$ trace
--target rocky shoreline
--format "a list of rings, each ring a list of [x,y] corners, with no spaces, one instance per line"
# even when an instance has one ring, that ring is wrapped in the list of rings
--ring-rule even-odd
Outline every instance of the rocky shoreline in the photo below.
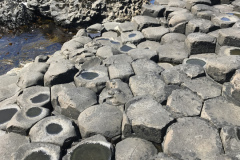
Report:
[[[91,25],[85,29],[80,29],[72,39],[63,44],[62,48],[51,56],[38,55],[34,62],[23,68],[18,72],[13,71],[0,77],[0,160],[30,160],[39,158],[49,160],[101,159],[106,160],[188,160],[235,160],[240,159],[240,70],[240,0],[155,0],[154,4],[143,4],[141,8],[141,14],[132,17],[131,21],[120,22],[112,21],[105,21]],[[46,7],[39,5],[45,11]]]

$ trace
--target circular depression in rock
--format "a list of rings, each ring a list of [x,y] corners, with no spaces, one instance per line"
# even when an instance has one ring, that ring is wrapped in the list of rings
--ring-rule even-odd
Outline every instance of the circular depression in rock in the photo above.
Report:
[[[37,152],[33,152],[25,158],[23,159],[26,160],[51,160],[50,156],[43,152],[44,151],[39,151]]]
[[[124,45],[119,49],[122,51],[127,52],[133,49],[133,48],[126,45]]]
[[[111,43],[114,44],[119,45],[121,43],[114,41],[110,40]]]
[[[100,75],[94,72],[84,72],[79,75],[84,79],[88,80],[92,80],[98,77]]]
[[[231,50],[230,51],[230,55],[240,55],[240,49],[233,49]]]
[[[54,123],[50,123],[52,124],[49,124],[46,128],[47,133],[52,134],[56,134],[60,133],[63,129],[61,125]]]
[[[13,108],[8,109],[0,110],[0,124],[2,124],[10,120],[14,115],[17,111],[17,109]]]
[[[199,65],[203,67],[206,63],[205,61],[198,59],[189,59],[185,62],[188,64],[190,64]]]
[[[32,103],[41,103],[47,100],[48,100],[49,96],[46,94],[40,94],[32,98],[31,99]]]
[[[42,110],[41,109],[37,107],[33,107],[33,108],[28,109],[26,113],[27,116],[30,117],[35,117],[39,116],[42,112]]]
[[[230,21],[230,19],[226,17],[222,17],[221,20],[224,21]]]
[[[128,37],[131,38],[136,36],[136,34],[132,33],[133,34],[129,34]]]
[[[75,149],[71,155],[71,160],[77,160],[81,159],[88,160],[106,160],[110,159],[111,155],[111,150],[108,148],[102,145],[98,144],[92,144],[88,143],[90,144],[85,144],[81,145]]]

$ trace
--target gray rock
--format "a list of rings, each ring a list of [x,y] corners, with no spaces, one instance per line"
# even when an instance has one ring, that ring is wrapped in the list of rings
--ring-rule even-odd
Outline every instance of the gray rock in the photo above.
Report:
[[[179,13],[177,12],[176,14],[171,17],[168,23],[168,26],[171,27],[176,27],[178,24],[185,23],[189,21],[194,18],[193,14],[189,12]]]
[[[130,32],[136,30],[134,26],[134,23],[132,22],[123,22],[125,23],[120,23],[117,27],[116,29],[120,32],[122,33],[123,32]]]
[[[167,104],[167,110],[168,110],[172,113],[178,117],[189,116],[199,116],[202,108],[202,99],[194,93],[191,91],[187,89],[177,89],[179,90],[174,90],[170,96],[168,97]]]
[[[58,91],[57,101],[61,108],[60,111],[61,114],[66,116],[72,119],[77,119],[80,113],[82,112],[89,107],[97,103],[97,97],[95,92],[87,88],[82,87],[74,88],[76,87],[72,87],[70,88],[66,88],[59,92]]]
[[[239,34],[240,32],[238,28],[229,28],[225,29],[221,29],[218,33],[219,33],[218,36],[217,41],[219,45],[224,46],[231,46],[240,47],[240,34]]]
[[[213,11],[200,11],[202,12],[198,12],[196,16],[198,17],[196,18],[203,18],[201,19],[211,20],[211,18],[214,13]]]
[[[206,99],[217,97],[221,95],[221,92],[222,86],[211,79],[206,77],[202,77],[194,79],[186,81],[181,85],[188,88],[194,92],[196,92],[201,98],[205,100]]]
[[[98,66],[102,64],[102,60],[98,57],[92,57],[88,59],[89,60],[84,61],[84,63],[80,65],[80,68],[78,69],[86,70],[96,66]]]
[[[160,63],[162,62],[159,63],[157,64],[165,70],[172,68],[174,66],[170,63]]]
[[[165,110],[159,103],[150,96],[143,96],[141,97],[135,97],[128,102],[126,103],[125,107],[126,113],[131,125],[133,133],[138,137],[157,143],[161,143],[162,141],[163,135],[165,128],[165,127],[174,119],[170,117],[170,113]]]
[[[128,138],[124,140],[118,143],[117,142],[116,148],[115,159],[118,160],[132,160],[139,159],[146,160],[153,156],[157,154],[157,150],[151,142],[138,138]]]
[[[152,60],[156,62],[158,61],[158,56],[156,52],[156,51],[151,50],[147,49],[135,48],[137,49],[133,49],[128,52],[128,56],[129,55],[131,56],[133,60],[141,59],[145,58],[146,59]]]
[[[186,6],[185,6],[189,11],[194,5],[201,4],[211,5],[211,0],[187,0],[186,2]]]
[[[134,96],[137,96],[150,95],[156,98],[157,101],[161,103],[162,102],[165,100],[166,100],[165,89],[165,83],[163,82],[158,74],[151,72],[149,72],[145,74],[137,75],[130,77],[129,84]]]
[[[184,34],[178,33],[169,33],[165,34],[164,36],[162,36],[161,40],[161,44],[162,44],[171,43],[169,44],[176,42],[185,42],[186,36]]]
[[[149,27],[142,30],[142,32],[144,36],[147,40],[160,41],[162,37],[163,36],[169,32],[169,29],[161,26],[162,27]]]
[[[186,26],[186,32],[185,30],[186,35],[190,34],[191,33],[197,32],[206,33],[210,32],[218,28],[216,27],[215,27],[213,23],[209,20],[197,18],[195,19],[190,20]]]
[[[101,31],[105,28],[104,27],[103,25],[99,23],[96,23],[92,25],[87,28],[87,31]]]
[[[104,28],[108,31],[115,31],[116,29],[115,28],[121,23],[115,22],[105,22],[107,23],[103,23]]]
[[[136,26],[137,30],[142,30],[143,28],[152,27],[160,26],[160,25],[157,19],[152,17],[146,16],[139,16],[141,15],[133,17],[132,18],[132,22],[134,22]]]
[[[114,79],[112,80],[111,80],[106,83],[106,87],[101,93],[99,96],[99,103],[102,104],[104,102],[108,104],[116,106],[120,105],[124,105],[127,101],[133,97],[132,93],[127,83],[122,82],[120,79]]]
[[[149,159],[152,160],[178,160],[178,159],[172,156],[164,154],[165,153],[159,152],[157,155]]]
[[[133,31],[131,32],[125,32],[121,34],[121,40],[123,44],[124,42],[124,44],[128,42],[135,44],[137,44],[143,41],[144,39],[144,37],[142,33],[138,31]]]
[[[142,42],[139,44],[138,44],[137,48],[145,49],[149,49],[155,51],[156,51],[156,49],[160,46],[161,46],[159,42],[151,41],[147,40],[143,42]]]
[[[29,135],[31,142],[35,142],[50,143],[64,147],[65,147],[75,139],[77,135],[76,134],[75,129],[73,125],[73,122],[68,119],[67,119],[62,116],[52,116],[43,119],[35,124],[30,130]]]
[[[219,12],[218,9],[215,8],[209,5],[203,4],[197,4],[193,6],[192,5],[191,11],[194,15],[198,15],[196,14],[207,11],[207,12],[211,11],[209,12],[214,12],[218,13]]]
[[[87,70],[82,70],[74,76],[74,81],[76,86],[79,87],[85,87],[90,89],[98,93],[105,87],[107,81],[109,80],[107,68],[103,66],[96,66]]]
[[[121,64],[114,64],[109,66],[108,69],[110,79],[120,79],[126,82],[128,82],[129,78],[130,77],[134,75],[134,72],[130,63],[123,63]]]
[[[160,74],[164,69],[158,65],[154,62],[150,60],[146,59],[139,59],[137,60],[132,62],[132,67],[135,73],[135,74],[139,75],[137,74],[144,74],[148,72],[154,72],[158,74]]]
[[[216,38],[210,35],[202,33],[192,33],[188,35],[186,40],[185,41],[185,46],[189,54],[193,54],[210,53],[215,53],[216,42]]]
[[[163,17],[163,14],[165,10],[165,7],[161,5],[153,5],[143,4],[142,7],[142,15],[146,16],[155,17]]]
[[[28,137],[13,133],[5,133],[7,134],[1,133],[0,136],[0,140],[1,142],[0,147],[0,151],[1,159],[4,160],[11,160],[13,154],[17,151],[19,147],[25,144],[29,144],[30,142]]]
[[[221,28],[228,28],[233,26],[239,19],[237,16],[228,14],[216,14],[216,15],[214,14],[211,19],[211,20],[215,26],[217,26]]]
[[[83,36],[87,36],[87,34],[86,29],[79,29],[75,36],[72,38],[75,38]]]
[[[22,94],[17,98],[17,103],[18,103],[20,107],[25,108],[34,107],[38,107],[51,108],[50,99],[50,89],[47,87],[38,86],[35,86],[31,87],[24,89]]]
[[[240,121],[239,115],[240,111],[240,107],[228,101],[223,97],[216,97],[218,98],[211,99],[204,102],[203,108],[201,113],[201,117],[206,119],[210,121],[212,123],[219,128],[221,128],[227,125],[238,125]],[[232,116],[229,116],[230,115]]]
[[[20,109],[20,107],[16,104],[9,104],[5,105],[2,105],[0,109],[0,129],[2,130],[6,130],[7,126],[7,125],[12,118]]]
[[[23,135],[27,135],[30,128],[36,123],[47,116],[51,114],[50,113],[49,109],[48,109],[41,107],[29,107],[27,108],[23,108],[16,113],[8,123],[7,126],[7,131],[9,132],[13,132],[18,133]]]
[[[120,53],[121,54],[126,54],[131,50],[136,48],[136,46],[135,45],[131,43],[126,43],[128,44],[125,44],[119,47],[118,50]]]
[[[118,55],[114,55],[107,58],[103,61],[103,63],[105,66],[109,66],[115,64],[130,63],[133,61],[132,57],[128,55],[124,54],[120,54]]]
[[[121,134],[121,125],[123,116],[121,111],[114,106],[103,104],[101,105],[96,105],[88,108],[81,113],[78,118],[78,123],[81,135],[84,138],[89,137],[92,135],[96,134],[100,134],[108,138],[112,138]]]
[[[60,158],[60,153],[61,151],[59,146],[53,144],[41,143],[28,143],[30,144],[25,144],[20,147],[19,148],[13,155],[11,160],[15,160],[30,159],[36,159],[40,158],[52,160],[59,160]]]
[[[105,32],[102,34],[102,38],[103,37],[114,39],[117,39],[118,35],[118,33],[113,31],[107,31],[109,32]]]
[[[47,61],[49,58],[49,56],[45,55],[40,55],[36,57],[34,61],[37,62],[47,62]]]
[[[223,153],[222,145],[221,142],[220,137],[218,133],[218,130],[209,124],[205,121],[199,118],[193,118],[187,117],[189,118],[182,118],[178,119],[178,122],[174,124],[169,127],[163,143],[163,149],[164,153],[170,155],[183,159],[214,159],[215,156],[219,154]]]

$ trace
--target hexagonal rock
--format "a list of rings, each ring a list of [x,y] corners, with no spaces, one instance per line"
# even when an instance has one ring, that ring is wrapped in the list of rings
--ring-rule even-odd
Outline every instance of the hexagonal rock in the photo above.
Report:
[[[50,113],[49,109],[44,108],[40,107],[32,107],[30,108],[23,108],[16,113],[8,123],[7,126],[7,131],[9,132],[13,132],[18,133],[23,135],[27,135],[30,128],[37,122],[49,115],[50,115]]]
[[[66,51],[70,51],[71,52],[80,48],[84,47],[84,45],[91,41],[92,41],[92,39],[88,37],[83,36],[79,36],[81,37],[77,37],[72,39],[71,40],[64,43],[61,49],[62,52]]]
[[[186,36],[184,34],[178,33],[169,33],[165,34],[164,36],[162,36],[161,40],[161,44],[171,43],[176,42],[185,42]]]
[[[4,75],[2,76],[0,76],[0,102],[13,96],[19,92],[20,90],[20,89],[17,85],[16,83],[18,78],[18,76]]]
[[[169,32],[169,29],[161,26],[162,27],[149,27],[142,30],[142,32],[144,36],[147,40],[160,41],[162,37],[163,36]]]
[[[123,44],[126,44],[128,42],[135,44],[137,44],[143,41],[144,39],[144,37],[142,33],[138,31],[134,31],[130,32],[125,32],[121,34],[121,40]]]
[[[218,13],[219,12],[218,9],[217,9],[212,6],[211,6],[204,4],[197,4],[193,6],[192,5],[191,12],[195,15],[199,14],[197,13],[206,12],[214,12]]]
[[[5,130],[6,130],[6,127],[8,123],[12,118],[20,109],[20,107],[16,104],[6,104],[8,105],[3,105],[0,109],[0,129]]]
[[[143,4],[142,7],[142,15],[146,16],[155,17],[163,17],[163,14],[165,10],[165,7],[161,5],[153,5]]]
[[[143,42],[138,45],[137,48],[148,49],[155,51],[156,51],[156,47],[157,48],[162,45],[158,42],[146,40],[146,41]]]
[[[146,160],[157,154],[157,150],[154,145],[150,142],[149,141],[138,138],[127,138],[117,143],[116,148],[115,159],[118,160],[138,160],[143,159],[141,160]]]
[[[170,96],[168,97],[167,104],[167,110],[168,110],[176,116],[179,117],[186,116],[195,116],[200,115],[200,114],[202,107],[202,99],[191,91],[187,89],[177,89],[179,90],[174,90]]]
[[[78,123],[81,135],[84,138],[88,137],[95,134],[100,134],[106,137],[111,138],[112,138],[121,134],[121,126],[123,115],[122,117],[122,112],[114,106],[104,104],[100,105],[96,105],[88,108],[81,113],[78,118]]]
[[[129,85],[134,96],[151,95],[156,98],[157,101],[161,103],[162,102],[165,100],[166,100],[165,89],[165,84],[161,79],[161,78],[158,74],[151,72],[148,73],[140,75],[137,75],[130,77],[129,81]]]
[[[211,79],[207,77],[202,77],[194,79],[185,81],[185,82],[181,85],[188,88],[194,92],[196,92],[201,98],[205,100],[206,99],[217,97],[221,95],[221,92],[222,86]]]
[[[122,33],[123,32],[130,32],[134,30],[135,30],[134,23],[132,22],[123,22],[125,23],[120,23],[116,28],[118,31]]]
[[[170,19],[168,23],[168,26],[171,27],[175,27],[180,24],[185,23],[194,18],[194,15],[193,14],[189,12],[184,12],[186,13],[181,13],[173,15]]]
[[[213,15],[211,19],[211,20],[215,26],[219,26],[221,28],[228,28],[233,26],[239,19],[237,16],[228,14],[216,14],[218,15]]]
[[[134,72],[130,63],[124,63],[120,64],[114,64],[108,67],[109,75],[110,79],[120,79],[126,82],[129,80],[129,76],[130,78],[133,74],[134,76]]]
[[[68,83],[72,81],[74,76],[77,72],[78,71],[72,63],[68,60],[63,59],[58,61],[50,63],[50,65],[47,71],[44,76],[44,86],[49,86],[49,87],[54,85],[64,83]]]
[[[96,53],[97,56],[103,59],[105,59],[117,54],[117,51],[113,50],[115,49],[110,46],[104,46],[100,48],[99,48]]]
[[[29,144],[30,142],[28,137],[13,133],[0,133],[0,140],[1,142],[0,147],[0,151],[1,159],[4,160],[11,160],[12,158],[12,154],[16,152],[17,152],[18,148],[23,145],[25,144]],[[0,132],[2,132],[1,130]]]
[[[178,160],[178,159],[172,156],[164,154],[163,152],[159,152],[155,157],[154,155],[151,159],[150,157],[150,160]]]
[[[201,113],[201,117],[207,119],[219,128],[221,128],[227,125],[239,125],[240,119],[239,115],[240,113],[240,107],[228,101],[223,97],[216,97],[218,98],[211,99],[204,102],[203,108]]]
[[[156,52],[156,51],[151,50],[147,49],[135,48],[137,49],[133,49],[128,52],[128,56],[129,55],[131,56],[133,60],[141,59],[143,58],[152,60],[156,62],[158,61],[158,56]]]
[[[188,57],[190,55],[186,51],[184,47],[184,43],[182,42],[172,42],[174,43],[170,43],[164,44],[157,48],[157,52],[159,57],[159,62],[166,62],[178,64],[182,63],[184,59]]]
[[[101,66],[96,66],[87,70],[83,70],[78,73],[74,76],[74,81],[76,86],[79,87],[85,87],[90,89],[98,93],[99,92],[105,87],[106,83],[109,79],[108,74],[107,67]]]
[[[115,64],[130,63],[133,61],[132,57],[128,55],[124,54],[118,54],[120,55],[115,55],[111,56],[103,61],[103,63],[105,66],[109,66]]]
[[[215,58],[209,58],[206,65],[204,67],[206,71],[207,74],[216,81],[222,83],[229,81],[235,71],[236,70],[240,68],[240,57],[235,55],[230,55],[232,56],[219,56]]]
[[[29,135],[31,142],[37,142],[50,143],[65,147],[66,146],[70,143],[77,137],[75,129],[73,125],[73,122],[68,119],[63,117],[64,116],[52,116],[43,119],[35,124],[30,130]]]
[[[237,28],[226,28],[228,29],[223,29],[219,30],[218,35],[217,41],[219,45],[224,46],[231,46],[240,47],[240,30]]]
[[[139,97],[137,96],[132,99],[128,102],[126,103],[125,107],[126,113],[132,127],[132,129],[136,136],[144,139],[158,143],[162,143],[163,133],[166,128],[165,127],[174,119],[170,117],[170,113],[165,110],[162,106],[161,104],[160,104],[150,96],[145,96]]]
[[[138,30],[142,30],[144,28],[151,27],[160,26],[160,25],[157,19],[152,17],[147,16],[143,16],[139,15],[140,16],[136,16],[132,17],[132,22],[134,22],[136,26],[136,27]]]
[[[186,3],[185,7],[189,10],[195,5],[200,4],[212,5],[211,4],[211,0],[187,0]]]
[[[90,137],[83,140],[77,144],[73,147],[68,150],[66,156],[63,157],[63,160],[72,160],[81,159],[90,160],[101,159],[108,160],[112,159],[112,158],[114,154],[114,149],[112,144],[108,142],[107,141],[103,136],[99,135],[95,135],[95,136]]]
[[[37,159],[41,158],[42,159],[55,160],[59,160],[60,158],[60,153],[61,151],[59,146],[53,144],[43,143],[28,143],[30,144],[25,144],[20,147],[19,148],[13,155],[12,160],[33,159]]]
[[[122,82],[120,79],[115,79],[108,81],[106,85],[106,88],[104,89],[103,90],[99,96],[99,103],[102,104],[103,102],[108,104],[116,106],[120,105],[124,105],[127,101],[133,97],[132,93],[127,83]]]
[[[195,19],[190,20],[186,26],[186,29],[185,34],[187,35],[191,33],[196,32],[207,33],[212,31],[216,29],[217,29],[211,21],[209,20],[197,18]]]
[[[21,107],[25,108],[32,107],[40,107],[51,108],[50,99],[50,89],[47,87],[38,86],[35,86],[31,87],[24,89],[22,94],[17,98],[17,102],[20,106]]]
[[[154,62],[150,60],[146,59],[139,59],[137,60],[132,62],[132,67],[136,75],[137,74],[145,74],[147,72],[154,72],[158,74],[160,74],[164,69]]]
[[[222,142],[224,148],[225,154],[230,155],[234,157],[239,157],[240,145],[239,141],[240,137],[239,132],[240,134],[240,128],[236,126],[226,126],[222,128],[220,134]]]
[[[172,155],[178,158],[183,159],[214,159],[216,155],[223,153],[222,145],[221,142],[220,137],[218,133],[218,130],[205,121],[199,118],[193,118],[187,117],[189,118],[182,118],[178,119],[178,122],[170,126],[164,139],[163,146],[163,150],[165,154]]]
[[[83,87],[78,87],[76,88],[66,88],[61,91],[58,93],[58,97],[57,99],[59,104],[61,108],[60,113],[70,118],[78,120],[77,119],[80,113],[84,111],[87,108],[97,103],[97,97],[95,92],[87,88]]]
[[[216,43],[216,38],[210,35],[202,33],[192,33],[188,35],[186,40],[185,41],[185,46],[189,54],[193,54],[210,53],[215,53]]]

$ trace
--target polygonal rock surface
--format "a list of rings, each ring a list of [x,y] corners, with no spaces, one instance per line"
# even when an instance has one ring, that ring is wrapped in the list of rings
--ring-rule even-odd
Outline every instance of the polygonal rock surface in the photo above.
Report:
[[[141,42],[144,38],[143,34],[141,32],[137,31],[134,31],[130,32],[125,32],[121,34],[121,37],[122,43],[126,44],[124,43],[130,42],[134,44],[137,44]]]
[[[240,108],[234,104],[228,101],[223,97],[216,97],[218,98],[210,99],[208,100],[204,103],[201,115],[201,117],[207,119],[219,128],[221,128],[226,125],[239,125],[240,121],[240,117],[239,116],[240,112]]]
[[[144,36],[147,40],[160,41],[162,36],[163,36],[169,32],[169,29],[164,27],[149,27],[147,28],[142,30],[142,32]]]
[[[132,18],[132,22],[133,22],[135,23],[137,27],[135,27],[139,30],[143,30],[141,29],[152,26],[153,27],[158,26],[160,25],[157,19],[152,17],[146,16],[139,16],[141,15],[133,17]]]
[[[142,7],[142,15],[154,17],[162,17],[163,15],[164,10],[165,12],[165,7],[161,5],[153,5],[143,4]]]
[[[73,119],[77,119],[80,113],[84,111],[87,108],[97,103],[97,97],[95,92],[87,88],[83,87],[78,87],[76,88],[67,88],[63,90],[58,93],[58,102],[61,108],[61,109],[60,113],[68,117]]]
[[[23,108],[16,113],[12,118],[7,125],[7,131],[9,132],[13,132],[25,135],[27,135],[27,133],[32,126],[37,122],[49,115],[50,113],[49,109],[48,109],[41,107],[33,107],[29,108]]]
[[[174,90],[170,96],[168,97],[167,104],[167,109],[168,109],[173,113],[178,116],[195,116],[200,115],[200,114],[202,107],[202,99],[195,94],[191,91],[186,89],[180,89],[178,90]]]
[[[237,16],[228,14],[218,14],[214,16],[213,14],[213,18],[212,16],[211,20],[215,26],[219,26],[221,28],[228,28],[232,26],[234,25],[232,24],[234,24],[240,19]]]
[[[70,145],[67,143],[69,143],[77,136],[75,130],[74,125],[73,127],[73,122],[68,119],[67,119],[62,116],[52,116],[43,119],[35,124],[30,130],[29,135],[31,142],[39,142],[50,143],[65,147],[65,145]]]
[[[6,130],[6,127],[8,123],[12,118],[20,109],[20,107],[16,104],[8,104],[6,105],[2,105],[4,106],[0,108],[0,129],[5,130]]]
[[[159,152],[157,155],[149,159],[152,160],[178,160],[178,159],[169,155],[164,154],[163,152]]]
[[[24,89],[22,94],[18,97],[17,102],[20,106],[24,108],[33,107],[43,107],[47,108],[51,107],[50,102],[50,89],[47,87],[38,86],[35,86],[31,87]]]
[[[161,143],[163,134],[165,127],[174,119],[170,117],[170,113],[165,110],[161,105],[150,96],[144,96],[142,97],[135,97],[128,102],[126,103],[125,108],[127,116],[131,124],[133,132],[135,133],[135,135],[141,138],[158,143]]]
[[[123,63],[121,64],[114,64],[108,67],[109,75],[110,79],[120,79],[124,81],[128,81],[129,77],[135,74],[134,73],[134,72],[132,68],[131,64],[127,63]]]
[[[188,88],[194,92],[195,92],[203,99],[207,99],[216,97],[221,95],[221,92],[222,86],[209,78],[205,77],[201,77],[203,78],[198,78],[186,81],[182,84],[184,86]]]
[[[168,33],[164,35],[161,39],[161,44],[171,43],[176,42],[184,42],[186,38],[187,37],[183,34],[179,33]]]
[[[188,12],[184,12],[186,13],[181,13],[173,15],[170,19],[168,23],[169,27],[175,27],[180,24],[185,23],[192,19],[194,17],[192,13]]]
[[[59,146],[53,144],[45,143],[28,143],[30,144],[25,144],[20,147],[19,148],[13,155],[12,160],[33,159],[42,159],[55,160],[59,160],[60,158],[60,151],[61,151]]]
[[[190,10],[192,6],[193,7],[194,5],[201,4],[211,5],[211,1],[209,0],[187,0],[186,3],[185,7]]]
[[[228,29],[223,29],[219,30],[218,35],[217,41],[219,45],[224,46],[231,46],[240,47],[240,30],[237,28],[226,28]]]
[[[196,32],[207,33],[215,29],[213,28],[215,27],[211,21],[210,20],[202,19],[193,19],[191,20],[190,20],[186,26],[186,35],[190,34],[191,33]]]
[[[154,51],[156,51],[156,47],[157,48],[162,45],[158,42],[146,40],[147,41],[145,41],[141,43],[136,47],[144,49],[150,49]]]
[[[136,75],[137,74],[144,74],[148,72],[154,72],[158,74],[160,74],[164,69],[158,65],[154,62],[150,60],[146,59],[139,59],[137,60],[132,62],[132,67]]]
[[[151,72],[141,75],[137,75],[130,77],[129,81],[129,85],[132,91],[134,96],[151,95],[156,98],[157,101],[161,103],[162,102],[166,99],[165,90],[165,83],[163,82],[158,74]]]
[[[138,160],[143,159],[141,160],[146,160],[153,156],[157,154],[157,150],[151,142],[138,138],[128,138],[124,140],[118,143],[117,142],[116,148],[115,159],[118,160]]]
[[[120,23],[117,27],[118,31],[121,32],[130,32],[134,30],[135,30],[133,22],[123,22],[125,23]]]
[[[132,57],[125,54],[118,54],[120,55],[115,55],[111,56],[103,61],[103,62],[105,66],[109,66],[115,64],[130,63],[133,61]]]
[[[122,112],[114,106],[104,104],[100,105],[96,105],[88,108],[81,113],[78,118],[78,123],[80,130],[81,136],[84,138],[88,137],[94,134],[100,134],[106,137],[111,138],[112,138],[121,134],[121,129],[122,117]]]
[[[223,152],[220,137],[217,129],[213,127],[205,121],[199,118],[180,118],[177,123],[176,123],[172,125],[168,129],[168,130],[163,143],[163,150],[165,154],[169,154],[182,159],[214,159],[215,156],[222,153]]]
[[[158,57],[157,53],[156,52],[156,51],[151,50],[147,49],[135,48],[137,49],[133,49],[128,52],[128,53],[132,58],[133,60],[145,58],[145,59],[149,59],[155,61],[157,61]]]

